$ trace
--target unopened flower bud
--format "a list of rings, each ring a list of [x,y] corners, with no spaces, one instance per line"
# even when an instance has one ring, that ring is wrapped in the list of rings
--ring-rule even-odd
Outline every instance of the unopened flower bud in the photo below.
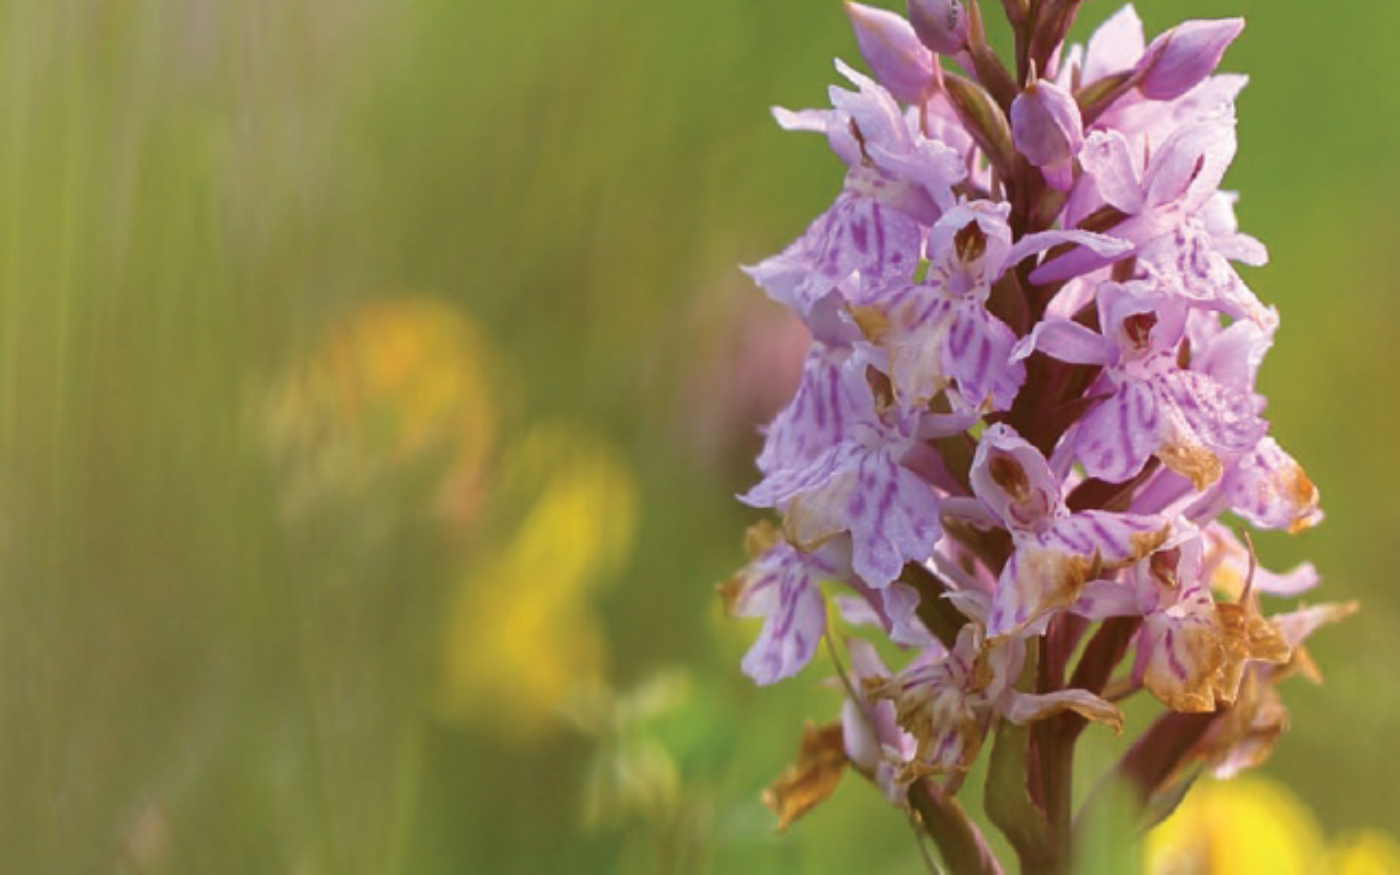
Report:
[[[909,22],[894,13],[847,1],[845,11],[853,26],[860,51],[875,77],[896,99],[906,103],[921,103],[928,95],[934,76],[932,55],[920,41]]]
[[[944,55],[954,55],[960,52],[968,45],[968,21],[963,5],[959,0],[908,0],[909,19],[915,32],[924,45],[936,53]]]
[[[1195,20],[1186,22],[1157,37],[1148,48],[1138,66],[1140,77],[1138,87],[1143,95],[1154,100],[1172,100],[1191,90],[1215,70],[1225,51],[1243,29],[1244,21],[1240,18],[1217,20]]]
[[[1013,101],[1010,117],[1015,148],[1033,165],[1042,169],[1049,184],[1059,190],[1067,190],[1072,184],[1072,164],[1083,143],[1083,124],[1078,104],[1071,94],[1048,80],[1042,80],[1032,84]]]

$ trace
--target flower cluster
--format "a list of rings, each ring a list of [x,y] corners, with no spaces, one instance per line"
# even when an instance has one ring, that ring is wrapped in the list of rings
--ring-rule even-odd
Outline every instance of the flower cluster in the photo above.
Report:
[[[950,795],[997,727],[1029,726],[1030,802],[1055,830],[1061,775],[1051,765],[1087,720],[1122,728],[1117,700],[1144,689],[1172,711],[1142,739],[1178,752],[1142,788],[1145,798],[1190,761],[1227,773],[1262,761],[1286,721],[1273,684],[1292,672],[1314,672],[1301,647],[1310,632],[1354,607],[1328,604],[1266,618],[1260,597],[1301,595],[1319,581],[1310,564],[1279,575],[1255,567],[1253,549],[1224,520],[1295,532],[1319,522],[1318,493],[1297,463],[1271,436],[1254,380],[1280,320],[1247,286],[1234,265],[1264,265],[1266,249],[1236,228],[1233,194],[1219,188],[1236,150],[1234,100],[1246,78],[1214,71],[1243,21],[1190,21],[1148,41],[1131,5],[1102,25],[1084,47],[1063,45],[1078,1],[1004,2],[1018,46],[1014,73],[986,46],[977,2],[910,0],[909,18],[848,2],[847,10],[871,78],[837,61],[849,88],[831,88],[831,109],[774,112],[783,128],[822,133],[847,169],[840,194],[794,244],[746,271],[766,293],[801,317],[813,337],[797,394],[766,430],[758,482],[741,500],[782,517],[749,533],[751,561],[723,590],[732,614],[765,619],[742,669],[761,685],[792,676],[809,662],[832,623],[822,585],[843,584],[833,604],[848,625],[866,625],[898,646],[904,663],[889,671],[866,640],[849,639],[842,743],[849,762],[902,806],[919,794]]]

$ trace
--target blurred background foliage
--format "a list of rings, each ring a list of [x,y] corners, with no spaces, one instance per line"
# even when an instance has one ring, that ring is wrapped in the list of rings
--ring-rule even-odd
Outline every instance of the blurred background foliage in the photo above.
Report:
[[[469,0],[5,0],[0,3],[0,850],[6,872],[911,872],[920,866],[906,823],[856,780],[784,837],[757,794],[795,753],[802,723],[835,716],[824,665],[770,691],[753,689],[737,665],[756,628],[723,620],[713,588],[742,561],[741,532],[754,517],[731,498],[752,482],[756,430],[794,385],[804,337],[736,270],[792,240],[840,187],[840,170],[819,139],[781,135],[766,107],[824,105],[832,55],[858,60],[837,0],[486,3]],[[1271,246],[1274,264],[1248,278],[1285,324],[1262,378],[1276,432],[1322,487],[1328,523],[1300,538],[1260,538],[1266,563],[1317,562],[1331,599],[1361,598],[1364,612],[1316,644],[1328,684],[1287,689],[1294,724],[1263,780],[1204,791],[1151,848],[1181,834],[1195,866],[1224,865],[1207,807],[1232,792],[1249,842],[1293,836],[1301,871],[1393,860],[1400,778],[1397,608],[1390,565],[1400,514],[1391,377],[1400,363],[1394,254],[1400,97],[1386,77],[1400,6],[1240,0],[1146,1],[1138,5],[1152,32],[1186,16],[1246,15],[1251,25],[1226,62],[1254,77],[1240,104],[1242,153],[1227,183],[1243,192],[1242,222]],[[1101,739],[1082,756],[1084,787],[1114,750]],[[1080,36],[1111,7],[1088,4]]]

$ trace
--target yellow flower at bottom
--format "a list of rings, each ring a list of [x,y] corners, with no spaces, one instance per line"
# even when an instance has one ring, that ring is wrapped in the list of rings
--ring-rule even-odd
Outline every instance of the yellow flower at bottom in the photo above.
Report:
[[[629,551],[635,525],[637,492],[631,470],[609,449],[576,429],[544,428],[527,435],[507,461],[503,480],[535,495],[513,497],[525,502],[526,510],[503,548],[467,572],[449,606],[443,645],[444,678],[439,701],[444,712],[452,718],[490,726],[511,739],[527,739],[545,727],[570,692],[601,680],[606,655],[604,638],[590,603],[591,596],[620,566]]]
[[[1326,859],[1326,864],[1319,870],[1338,875],[1393,875],[1400,872],[1400,846],[1392,836],[1373,830],[1365,830],[1344,835],[1332,844]]]
[[[1319,828],[1309,809],[1284,785],[1252,775],[1221,783],[1202,779],[1188,794],[1180,808],[1148,836],[1146,871],[1157,875],[1308,875],[1317,872],[1322,842]]]

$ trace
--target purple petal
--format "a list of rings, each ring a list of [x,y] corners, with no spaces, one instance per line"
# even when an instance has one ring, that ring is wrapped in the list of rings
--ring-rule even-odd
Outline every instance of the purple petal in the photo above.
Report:
[[[896,397],[907,408],[923,408],[946,387],[950,379],[944,354],[957,303],[956,299],[931,286],[919,284],[889,285],[850,308],[856,322],[868,340],[886,353],[889,373]]]
[[[850,428],[869,406],[869,396],[858,394],[863,385],[854,382],[837,354],[815,343],[807,355],[801,382],[792,400],[767,429],[764,447],[757,460],[758,468],[766,474],[785,468],[802,467],[850,436]]]
[[[1254,451],[1240,460],[1227,474],[1223,484],[1231,509],[1259,529],[1298,531],[1312,526],[1321,520],[1318,491],[1299,464],[1270,437],[1264,437]]]
[[[1111,259],[1125,254],[1133,249],[1133,245],[1128,241],[1112,236],[1077,230],[1051,230],[1027,235],[1014,245],[1007,260],[1007,265],[1013,265],[1030,256],[1063,244],[1072,244],[1083,247],[1099,255]]]
[[[1163,543],[1167,537],[1170,527],[1159,517],[1096,511],[1086,511],[1055,521],[1045,533],[1039,536],[1040,543],[1048,548],[1082,556],[1097,557],[1107,566],[1122,566],[1143,558]]]
[[[1121,133],[1112,130],[1091,132],[1081,151],[1079,158],[1084,171],[1093,181],[1105,202],[1128,215],[1133,215],[1141,211],[1145,203],[1141,184],[1130,153],[1127,141]]]
[[[766,616],[767,620],[757,640],[743,659],[742,669],[758,683],[766,685],[794,675],[810,661],[826,628],[825,605],[818,586],[824,569],[788,544],[781,542],[756,560],[742,573],[743,587],[735,603],[735,612],[741,616]]]
[[[1013,352],[1013,359],[1022,360],[1029,357],[1032,352],[1037,350],[1057,360],[1069,363],[1091,365],[1106,365],[1110,361],[1112,352],[1110,343],[1101,335],[1080,324],[1067,319],[1049,318],[1037,324],[1030,335],[1020,341]]]
[[[1194,88],[1213,72],[1219,64],[1225,51],[1245,26],[1242,18],[1219,20],[1196,20],[1188,21],[1159,36],[1147,49],[1139,67],[1142,72],[1139,88],[1143,95],[1154,100],[1174,100]]]
[[[801,548],[813,549],[842,532],[851,534],[853,570],[869,585],[880,589],[897,577],[905,562],[926,560],[941,535],[938,498],[934,489],[912,472],[898,465],[888,451],[849,443],[835,447],[802,469],[777,471],[740,499],[754,506],[784,508],[787,535]]]
[[[1233,119],[1214,119],[1181,128],[1174,132],[1153,156],[1143,181],[1147,203],[1154,208],[1179,203],[1185,213],[1194,212],[1217,192],[1220,182],[1233,159],[1236,149],[1235,125]]]
[[[894,13],[848,1],[844,10],[852,24],[861,53],[877,79],[897,99],[909,104],[923,101],[933,82],[933,56],[919,40],[909,22]]]
[[[981,305],[968,301],[955,308],[943,350],[943,365],[946,373],[957,382],[960,393],[968,404],[975,407],[990,397],[993,410],[1006,410],[1010,408],[1025,379],[1025,366],[1010,355],[1018,339],[1008,326],[988,313]]]
[[[1083,142],[1083,124],[1078,105],[1072,94],[1046,79],[1030,85],[1014,99],[1011,109],[1010,118],[1015,148],[1034,166],[1041,168],[1066,166],[1073,161]]]
[[[1159,445],[1164,418],[1159,400],[1149,386],[1139,381],[1128,381],[1111,397],[1091,410],[1080,423],[1075,438],[1077,455],[1089,476],[1114,483],[1123,482],[1136,475]]]
[[[1096,30],[1089,40],[1085,60],[1082,80],[1085,85],[1092,84],[1105,76],[1132,69],[1142,56],[1145,49],[1145,39],[1143,25],[1132,5],[1128,3]]]

